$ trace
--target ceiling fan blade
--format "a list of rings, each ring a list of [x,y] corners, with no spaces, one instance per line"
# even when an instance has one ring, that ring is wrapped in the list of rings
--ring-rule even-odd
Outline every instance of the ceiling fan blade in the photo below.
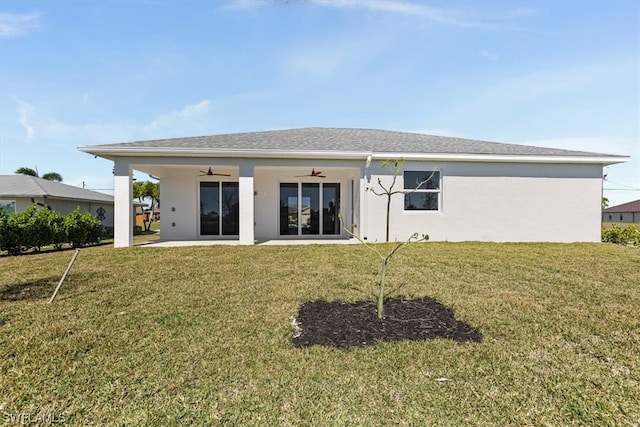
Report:
[[[228,177],[232,175],[229,174],[215,173],[211,173],[210,176],[223,176]]]

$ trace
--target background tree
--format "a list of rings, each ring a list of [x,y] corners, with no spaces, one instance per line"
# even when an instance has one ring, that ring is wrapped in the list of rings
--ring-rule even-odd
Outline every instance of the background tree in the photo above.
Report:
[[[149,231],[153,217],[152,215],[154,208],[159,207],[160,195],[159,182],[143,181],[137,181],[133,183],[133,197],[138,199],[142,203],[144,203],[144,199],[149,199],[151,211],[147,221],[143,211],[143,219],[144,231]]]
[[[609,207],[610,202],[608,198],[606,197],[602,197],[602,209],[605,209]]]
[[[40,177],[38,173],[37,169],[34,169],[26,167],[20,167],[13,173],[37,177]],[[52,181],[63,182],[63,177],[59,173],[55,172],[50,172],[42,175],[41,178]]]
[[[15,172],[15,174],[19,174],[32,176],[37,177],[39,176],[36,170],[26,167],[19,167]]]

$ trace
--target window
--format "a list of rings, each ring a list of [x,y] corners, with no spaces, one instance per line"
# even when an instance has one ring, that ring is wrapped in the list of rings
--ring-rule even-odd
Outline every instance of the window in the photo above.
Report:
[[[12,200],[0,200],[0,210],[4,211],[8,213],[15,213],[16,206],[16,202]]]
[[[404,174],[404,207],[405,211],[420,210],[436,211],[439,210],[440,182],[440,171],[405,171]]]

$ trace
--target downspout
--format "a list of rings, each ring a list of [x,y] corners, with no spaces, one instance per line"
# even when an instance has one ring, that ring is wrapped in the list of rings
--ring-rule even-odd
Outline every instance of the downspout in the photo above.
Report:
[[[372,156],[370,153],[367,157],[364,169],[364,173],[365,185],[363,193],[361,198],[363,206],[362,213],[362,221],[361,235],[363,240],[367,240],[368,220],[367,195],[368,191],[368,187],[370,180],[369,172],[369,168],[371,164]]]

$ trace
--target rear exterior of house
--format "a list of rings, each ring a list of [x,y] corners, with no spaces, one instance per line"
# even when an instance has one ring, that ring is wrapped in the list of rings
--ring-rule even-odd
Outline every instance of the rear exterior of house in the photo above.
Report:
[[[344,228],[369,241],[385,241],[386,197],[374,195],[391,186],[395,176],[391,168],[381,166],[384,160],[403,159],[395,180],[390,211],[390,239],[405,239],[415,232],[429,234],[433,241],[600,241],[602,166],[627,161],[626,157],[380,130],[305,128],[298,129],[81,147],[82,151],[115,160],[115,246],[130,246],[132,242],[130,211],[132,170],[146,172],[161,179],[161,239],[166,240],[216,240],[246,244],[275,239],[337,239],[350,237]]]

